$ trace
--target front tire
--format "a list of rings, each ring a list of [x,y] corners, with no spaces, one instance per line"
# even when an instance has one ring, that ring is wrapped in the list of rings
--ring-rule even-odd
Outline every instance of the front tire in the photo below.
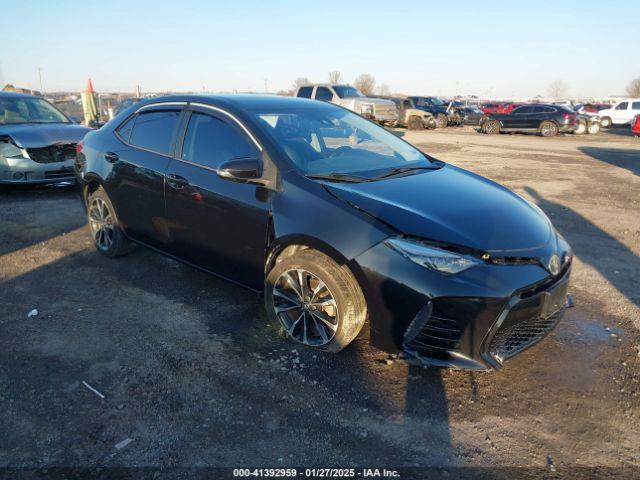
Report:
[[[586,133],[587,129],[586,122],[584,121],[579,121],[578,126],[574,132],[574,134],[581,135],[585,133]]]
[[[115,210],[107,194],[102,187],[101,187],[87,196],[87,209],[88,221],[94,243],[98,251],[102,254],[111,258],[123,255],[130,252],[132,248],[131,244],[126,238],[123,233],[116,215]]]
[[[496,120],[490,119],[483,122],[482,127],[483,132],[490,135],[500,133],[500,123]]]
[[[340,266],[329,257],[315,250],[303,250],[279,260],[267,276],[265,284],[265,306],[269,317],[273,323],[282,327],[289,338],[310,347],[335,353],[343,349],[353,341],[364,325],[367,314],[366,302],[359,285],[346,265]]]
[[[408,129],[411,130],[423,130],[424,126],[421,118],[414,116],[409,119],[409,120],[407,124]]]
[[[600,132],[600,124],[596,122],[590,124],[587,130],[589,134],[596,134]]]
[[[539,131],[540,135],[544,137],[552,137],[557,135],[558,133],[558,127],[554,122],[548,121],[543,121],[540,126]]]
[[[436,127],[439,128],[443,128],[447,127],[448,123],[448,119],[446,115],[441,113],[436,115]]]

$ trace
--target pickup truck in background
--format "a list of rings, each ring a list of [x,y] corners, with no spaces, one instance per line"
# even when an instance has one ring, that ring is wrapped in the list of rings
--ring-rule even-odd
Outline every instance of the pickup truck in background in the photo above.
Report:
[[[349,85],[325,84],[316,84],[312,85],[305,85],[298,88],[294,96],[330,102],[339,105],[355,112],[380,124],[389,125],[396,125],[398,121],[398,112],[395,103],[386,99],[366,97],[357,89]]]

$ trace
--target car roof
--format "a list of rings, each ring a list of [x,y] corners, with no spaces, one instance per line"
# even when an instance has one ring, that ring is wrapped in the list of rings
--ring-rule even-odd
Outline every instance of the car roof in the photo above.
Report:
[[[7,91],[0,91],[0,97],[4,97],[8,98],[12,97],[17,98],[42,98],[34,95],[17,92]]]
[[[156,97],[137,104],[137,108],[143,105],[152,105],[157,103],[178,102],[204,103],[213,106],[224,106],[241,110],[271,110],[305,108],[320,108],[333,106],[332,104],[304,98],[275,95],[247,94],[221,94],[217,95],[205,94],[190,94],[188,95],[177,95],[161,97]]]

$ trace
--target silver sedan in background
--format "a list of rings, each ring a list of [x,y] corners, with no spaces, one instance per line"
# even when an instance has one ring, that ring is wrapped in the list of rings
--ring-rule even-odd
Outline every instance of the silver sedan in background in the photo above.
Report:
[[[28,184],[46,184],[76,181],[73,167],[77,144],[90,129],[75,123],[50,103],[40,97],[12,92],[0,92],[0,190],[5,185]]]

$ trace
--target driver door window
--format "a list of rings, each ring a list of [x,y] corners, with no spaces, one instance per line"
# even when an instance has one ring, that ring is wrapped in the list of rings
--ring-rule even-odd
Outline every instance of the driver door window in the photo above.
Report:
[[[327,101],[329,102],[333,100],[333,94],[329,88],[325,87],[317,87],[315,95],[315,99],[318,100],[323,101]]]
[[[191,116],[182,148],[181,159],[211,169],[217,169],[221,163],[235,158],[256,157],[258,153],[256,147],[246,135],[235,127],[216,117],[194,111]]]

